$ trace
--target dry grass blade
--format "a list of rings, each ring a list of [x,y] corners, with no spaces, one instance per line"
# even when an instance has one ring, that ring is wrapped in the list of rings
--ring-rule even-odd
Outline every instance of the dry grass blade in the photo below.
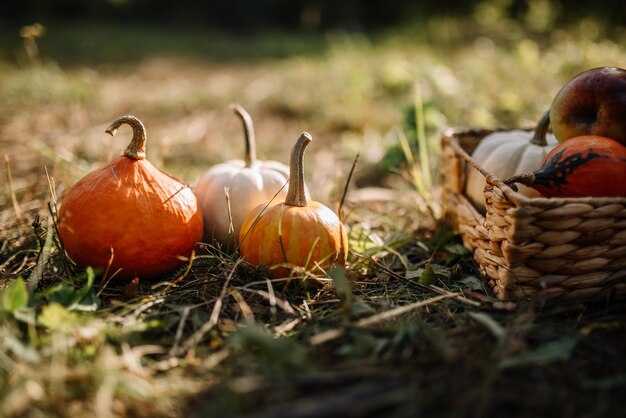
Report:
[[[15,215],[18,220],[22,220],[22,214],[15,192],[12,176],[10,164],[10,160],[8,154],[5,154],[5,163],[7,182],[13,208]]]
[[[284,243],[283,238],[283,233],[282,229],[283,221],[283,216],[284,212],[285,211],[281,210],[278,222],[278,237],[282,255],[285,264],[289,264],[288,258],[287,257]]]
[[[344,206],[350,183],[354,173],[358,160],[360,156],[360,152],[358,152],[354,159],[350,170],[344,186],[338,208],[338,212],[341,218],[340,219],[343,224],[344,221],[342,211]]]
[[[103,275],[101,283],[98,290],[97,295],[100,296],[105,289],[109,283],[121,270],[118,269],[109,276],[110,271],[114,260],[115,254],[112,246],[110,249],[110,254],[106,269]]]
[[[229,236],[233,234],[234,232],[233,220],[231,202],[230,194],[229,189],[228,187],[224,187],[224,192],[227,209],[228,217],[228,234]],[[238,240],[238,237],[235,237],[235,241]]]
[[[249,305],[236,288],[232,288],[230,292],[233,297],[237,303],[246,323],[250,324],[255,321],[254,314],[252,310]]]
[[[50,174],[46,166],[44,166],[44,169],[46,176],[50,193],[51,201],[54,211],[53,215],[56,216],[57,210],[56,211],[58,199],[57,198],[56,189],[56,185],[54,179]]]
[[[249,234],[250,230],[254,227],[260,218],[272,204],[285,187],[287,187],[289,183],[288,179],[280,189],[276,192],[272,198],[263,208],[258,214],[250,226],[250,228],[246,232],[239,243],[237,249],[238,250],[241,245],[242,242],[246,239]]]
[[[282,324],[274,328],[274,331],[277,336],[285,336],[287,332],[291,331],[301,323],[302,323],[302,319],[300,318],[296,318],[292,320]]]
[[[353,324],[357,327],[361,328],[371,326],[396,317],[412,311],[438,302],[447,299],[454,298],[460,295],[460,293],[451,293],[443,295],[437,296],[408,305],[398,307],[362,319]],[[309,341],[312,346],[320,345],[341,337],[345,333],[345,329],[338,328],[322,332],[313,336]]]
[[[458,301],[474,307],[481,307],[481,303],[477,301],[469,299],[461,294],[460,294],[454,298]],[[442,288],[432,284],[427,286],[428,288],[429,289],[433,291],[442,295],[449,295],[452,293]]]
[[[175,351],[175,355],[181,355],[188,351],[202,341],[205,335],[214,328],[217,324],[223,303],[223,300],[226,294],[228,288],[236,270],[243,260],[241,257],[234,264],[225,281],[219,296],[215,303],[208,322],[204,324],[189,337],[183,344],[181,348]]]
[[[382,312],[360,320],[356,322],[357,327],[367,327],[381,322],[404,314],[419,308],[433,304],[443,300],[456,297],[460,295],[460,293],[451,293],[443,295],[437,296],[423,301],[420,301],[413,304],[397,307],[387,311]]]
[[[400,129],[397,130],[400,145],[408,164],[410,168],[409,174],[411,181],[420,194],[427,195],[428,191],[428,188],[423,177],[422,171],[418,170],[416,164],[415,158],[411,150],[409,141],[404,131]]]
[[[431,174],[430,155],[427,138],[426,138],[423,95],[419,80],[414,83],[414,103],[416,126],[416,135],[418,140],[421,171],[426,188],[430,193],[432,190],[433,182]]]
[[[295,315],[296,313],[293,308],[288,301],[280,298],[276,297],[275,293],[262,290],[252,289],[246,287],[238,288],[238,289],[246,292],[255,294],[265,299],[270,303],[280,308],[286,313],[291,315]]]
[[[180,345],[181,340],[183,335],[184,326],[191,311],[191,307],[186,305],[183,309],[177,330],[175,336],[174,344],[170,350],[170,355],[173,356],[177,351]]]
[[[194,248],[191,252],[188,261],[187,265],[184,271],[181,275],[170,281],[165,284],[165,289],[163,290],[163,294],[167,294],[171,289],[175,287],[187,277],[193,267],[193,263],[196,257],[196,249]],[[158,284],[153,287],[156,288],[160,286]]]
[[[47,220],[46,236],[37,258],[37,263],[28,280],[27,285],[31,292],[35,290],[39,283],[43,278],[44,270],[52,250],[53,235],[52,218],[50,215]]]
[[[187,188],[191,188],[189,187],[191,186],[185,185],[181,187],[164,201],[163,202],[164,206],[167,203],[177,195],[181,192]]]
[[[276,295],[271,280],[267,279],[266,278],[268,298],[270,306],[270,312],[272,316],[273,319],[274,317],[275,319],[277,310],[276,309]]]

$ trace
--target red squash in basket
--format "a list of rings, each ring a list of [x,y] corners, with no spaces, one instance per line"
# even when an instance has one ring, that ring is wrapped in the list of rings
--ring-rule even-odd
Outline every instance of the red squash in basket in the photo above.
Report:
[[[607,197],[626,196],[626,147],[613,139],[592,135],[574,137],[561,143],[545,156],[543,166],[538,170],[533,172],[512,177],[505,182],[508,184],[519,183],[533,188],[546,197]]]

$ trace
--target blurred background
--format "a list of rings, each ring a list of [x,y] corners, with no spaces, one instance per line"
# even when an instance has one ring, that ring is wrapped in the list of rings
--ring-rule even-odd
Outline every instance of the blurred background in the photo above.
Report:
[[[248,109],[256,123],[259,158],[286,161],[292,143],[304,129],[317,139],[307,152],[307,179],[321,202],[336,202],[355,154],[361,152],[355,184],[412,187],[401,171],[407,157],[399,142],[404,136],[415,152],[419,119],[427,138],[432,167],[436,170],[439,132],[446,127],[532,127],[563,83],[580,71],[599,65],[626,65],[626,7],[624,1],[540,0],[393,0],[381,1],[279,0],[216,0],[211,2],[151,0],[3,0],[0,4],[0,146],[7,159],[1,178],[6,179],[7,166],[12,169],[14,191],[26,209],[40,205],[35,198],[49,193],[44,167],[54,176],[59,194],[86,172],[118,155],[125,148],[129,132],[110,138],[104,134],[105,126],[120,115],[130,113],[143,120],[148,130],[148,158],[159,167],[192,184],[211,164],[243,157],[243,140],[240,124],[227,106],[234,101]],[[0,191],[0,207],[7,207],[11,202],[5,186]]]
[[[164,0],[4,0],[3,5],[3,20],[14,23],[16,19],[54,19],[66,21],[103,20],[114,19],[122,22],[135,24],[139,22],[175,25],[190,25],[232,31],[274,30],[278,29],[319,31],[328,29],[371,30],[409,24],[439,16],[463,17],[474,12],[478,6],[484,7],[489,4],[504,10],[509,18],[524,19],[531,12],[558,12],[550,18],[556,23],[562,23],[585,17],[593,16],[613,24],[623,24],[625,18],[623,2],[616,0],[606,0],[595,2],[576,0],[539,1],[535,0],[447,0],[433,1],[389,0],[384,2],[368,0],[347,0],[340,2],[327,0],[215,0],[208,2],[189,0],[170,1]]]

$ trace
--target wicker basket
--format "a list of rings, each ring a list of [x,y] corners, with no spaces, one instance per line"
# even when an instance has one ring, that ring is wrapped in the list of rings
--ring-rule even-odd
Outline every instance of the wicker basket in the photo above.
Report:
[[[473,251],[474,257],[497,297],[506,300],[541,299],[548,301],[587,301],[626,297],[626,198],[528,198],[518,193],[475,163],[469,155],[490,131],[482,130],[457,131],[447,130],[442,136],[441,174],[442,178],[442,200],[447,219],[462,235],[464,245]],[[479,212],[464,195],[465,173],[469,163],[485,176],[486,216]]]

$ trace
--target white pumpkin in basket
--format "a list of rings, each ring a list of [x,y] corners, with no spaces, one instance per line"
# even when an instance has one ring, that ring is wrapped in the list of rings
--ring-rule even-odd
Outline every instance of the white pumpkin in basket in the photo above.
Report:
[[[472,159],[481,167],[501,180],[505,180],[517,174],[534,171],[540,168],[547,153],[559,143],[553,135],[547,133],[550,118],[546,112],[539,122],[535,131],[516,130],[495,132],[484,137],[472,154]],[[483,191],[486,184],[485,177],[472,166],[468,166],[465,189],[466,195],[479,211],[485,213],[485,199]],[[533,189],[519,185],[519,193],[529,197],[539,197],[539,193]]]

